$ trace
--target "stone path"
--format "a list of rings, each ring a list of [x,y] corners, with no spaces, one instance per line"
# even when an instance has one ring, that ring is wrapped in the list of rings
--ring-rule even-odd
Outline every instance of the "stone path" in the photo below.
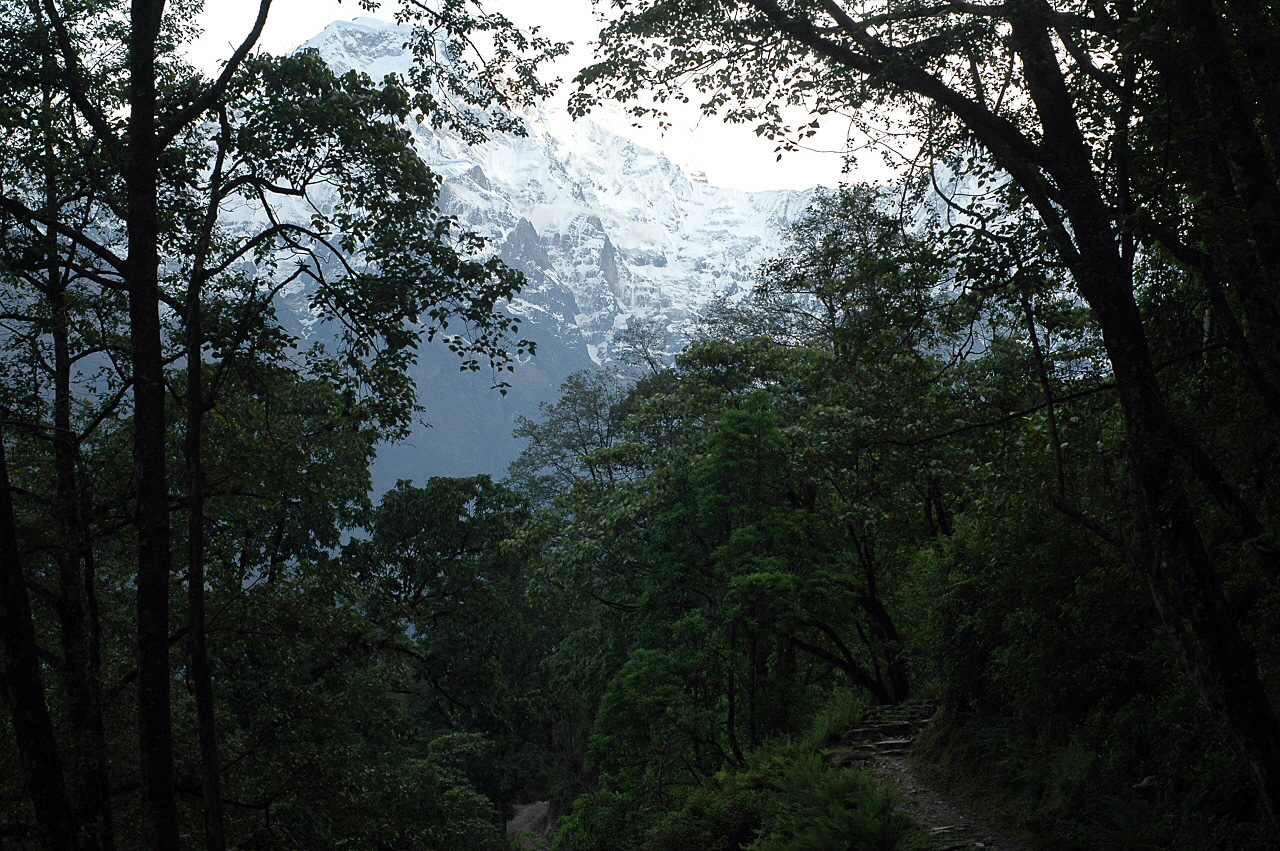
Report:
[[[516,806],[512,819],[506,825],[506,837],[509,842],[519,842],[523,849],[537,849],[545,846],[547,838],[554,828],[549,819],[549,801],[537,801],[528,804]]]
[[[934,714],[934,707],[923,704],[912,705],[873,707],[866,711],[858,723],[843,734],[824,758],[833,765],[855,767],[868,772],[882,785],[894,788],[902,801],[904,811],[933,841],[935,851],[967,851],[972,848],[990,851],[1027,851],[1026,846],[994,830],[960,808],[924,781],[910,765],[909,754],[917,736]]]

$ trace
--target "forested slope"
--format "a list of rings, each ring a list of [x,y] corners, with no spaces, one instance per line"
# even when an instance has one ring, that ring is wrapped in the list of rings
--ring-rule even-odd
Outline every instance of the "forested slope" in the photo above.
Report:
[[[761,778],[760,761],[822,750],[809,725],[841,705],[850,724],[858,705],[928,700],[941,706],[917,753],[925,768],[1050,847],[1269,847],[1274,837],[1222,721],[1200,704],[1134,566],[1121,410],[1097,329],[1076,297],[1043,278],[966,277],[935,240],[906,235],[876,190],[853,188],[820,199],[749,303],[723,309],[673,367],[623,384],[616,375],[581,376],[540,423],[527,423],[529,469],[516,465],[513,483],[543,505],[519,539],[532,555],[535,583],[583,600],[582,623],[551,659],[581,726],[585,787],[560,838],[564,848],[739,848],[735,842],[696,838],[712,797],[725,835],[773,842],[771,808],[736,798],[733,783],[786,795],[789,781]],[[1275,431],[1187,299],[1187,276],[1152,256],[1141,267],[1142,296],[1167,384],[1190,425],[1211,438],[1255,500],[1271,501]],[[1267,682],[1274,684],[1276,591],[1258,541],[1242,541],[1199,495],[1213,526],[1223,583]]]

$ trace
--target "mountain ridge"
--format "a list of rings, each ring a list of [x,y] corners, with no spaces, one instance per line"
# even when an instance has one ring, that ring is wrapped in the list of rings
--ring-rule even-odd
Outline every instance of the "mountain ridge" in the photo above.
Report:
[[[458,134],[413,121],[407,123],[415,150],[442,180],[439,208],[465,229],[485,237],[492,251],[525,275],[528,282],[509,310],[523,320],[522,334],[538,342],[537,357],[520,362],[505,398],[473,376],[448,376],[452,355],[437,346],[425,346],[414,372],[433,429],[416,428],[406,444],[383,448],[375,465],[375,490],[381,491],[396,479],[484,473],[500,476],[520,448],[510,434],[519,416],[536,416],[538,402],[553,401],[564,378],[574,371],[616,361],[615,334],[638,322],[661,329],[667,338],[665,355],[671,356],[692,336],[699,314],[715,296],[738,296],[750,290],[759,266],[781,249],[783,232],[807,207],[813,190],[746,191],[712,186],[662,155],[613,132],[589,116],[574,121],[562,106],[546,103],[520,114],[527,128],[526,136],[495,136],[481,145],[468,145]],[[332,23],[302,47],[315,49],[336,72],[359,71],[377,79],[409,70],[409,28],[366,18]]]

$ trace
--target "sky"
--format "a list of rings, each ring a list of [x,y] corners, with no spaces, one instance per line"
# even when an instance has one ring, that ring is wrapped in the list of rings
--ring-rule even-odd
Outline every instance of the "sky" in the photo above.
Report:
[[[843,173],[844,128],[826,127],[813,141],[813,147],[824,150],[785,153],[778,162],[774,143],[756,136],[751,126],[723,124],[716,119],[701,116],[694,107],[671,111],[672,128],[662,132],[651,125],[635,129],[623,114],[594,114],[595,119],[639,144],[660,151],[690,172],[702,171],[713,185],[749,190],[835,186],[842,181],[883,178],[883,172]],[[539,26],[542,34],[555,40],[575,42],[570,55],[561,60],[552,73],[567,81],[593,57],[590,44],[599,28],[590,0],[487,0],[484,8],[502,12],[520,27]],[[320,32],[331,21],[371,15],[390,21],[395,2],[384,2],[384,8],[373,14],[362,10],[354,0],[276,0],[260,43],[264,51],[286,53]],[[212,71],[249,30],[257,10],[257,0],[209,0],[200,22],[205,34],[191,47],[190,56],[198,66]],[[564,84],[554,97],[562,102],[568,97],[569,86]],[[868,156],[863,159],[869,167],[876,157]]]

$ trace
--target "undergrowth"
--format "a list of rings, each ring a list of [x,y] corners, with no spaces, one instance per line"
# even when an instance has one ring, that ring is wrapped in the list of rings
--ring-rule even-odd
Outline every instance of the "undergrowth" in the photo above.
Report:
[[[914,851],[924,847],[912,822],[895,807],[895,801],[862,772],[825,765],[820,752],[827,743],[856,720],[862,705],[852,694],[839,693],[813,716],[804,731],[792,737],[775,739],[746,754],[742,767],[727,766],[695,785],[661,792],[628,784],[626,775],[605,776],[599,790],[580,796],[555,837],[553,848],[559,851]]]
[[[1132,764],[1116,751],[1120,743],[1110,746],[1089,737],[1087,727],[1063,743],[1032,736],[1010,720],[966,719],[945,716],[935,721],[919,739],[914,758],[917,766],[947,788],[950,795],[1008,831],[1020,834],[1037,851],[1278,851],[1280,843],[1250,816],[1251,790],[1227,781],[1240,773],[1229,764],[1234,758],[1226,749],[1202,748],[1197,759],[1189,754],[1181,772],[1132,777]],[[1233,805],[1240,812],[1226,818]]]

